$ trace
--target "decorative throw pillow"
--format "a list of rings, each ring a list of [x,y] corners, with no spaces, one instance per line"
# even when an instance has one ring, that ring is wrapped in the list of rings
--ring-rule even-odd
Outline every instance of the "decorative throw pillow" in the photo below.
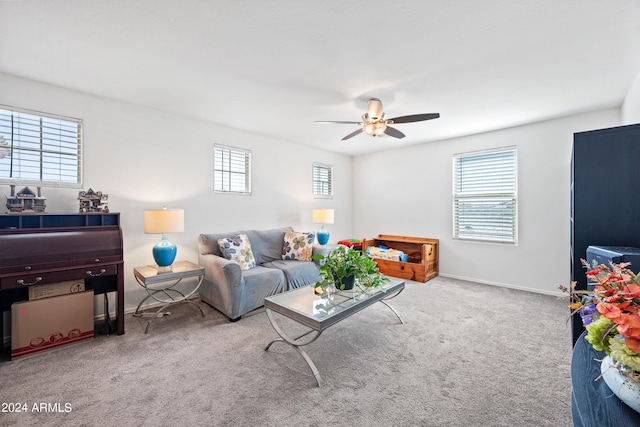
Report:
[[[225,258],[235,262],[241,266],[242,270],[247,270],[256,266],[256,262],[251,249],[251,245],[248,236],[245,234],[241,234],[235,236],[222,239],[218,239],[218,243],[220,250]]]
[[[315,235],[312,231],[307,233],[301,232],[285,231],[282,259],[285,260],[311,261],[313,245]]]

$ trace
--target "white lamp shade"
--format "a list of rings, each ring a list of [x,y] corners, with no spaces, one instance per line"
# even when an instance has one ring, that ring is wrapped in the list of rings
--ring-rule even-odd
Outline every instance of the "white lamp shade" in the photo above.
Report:
[[[312,219],[313,223],[320,224],[334,224],[334,209],[314,209],[312,215]]]
[[[159,234],[180,232],[184,231],[184,209],[159,209],[155,210],[144,210],[144,232],[148,234]]]

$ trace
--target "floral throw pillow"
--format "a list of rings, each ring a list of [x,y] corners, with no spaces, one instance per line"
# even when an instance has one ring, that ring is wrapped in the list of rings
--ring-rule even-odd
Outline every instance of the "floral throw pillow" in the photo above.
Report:
[[[239,235],[217,240],[220,250],[225,258],[230,260],[240,265],[243,270],[247,270],[257,266],[251,249],[251,245],[248,237],[245,233]]]
[[[311,261],[313,245],[315,235],[312,231],[307,233],[301,232],[296,232],[289,231],[285,232],[282,259],[285,260]]]

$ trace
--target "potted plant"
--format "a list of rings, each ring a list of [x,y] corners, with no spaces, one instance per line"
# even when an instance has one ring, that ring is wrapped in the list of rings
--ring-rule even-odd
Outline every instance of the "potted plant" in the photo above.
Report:
[[[337,246],[339,247],[325,255],[314,254],[311,259],[319,260],[319,268],[322,279],[316,286],[325,290],[333,286],[339,290],[347,290],[352,289],[355,284],[362,289],[379,286],[388,280],[379,271],[376,263],[367,256],[356,250],[342,246]]]

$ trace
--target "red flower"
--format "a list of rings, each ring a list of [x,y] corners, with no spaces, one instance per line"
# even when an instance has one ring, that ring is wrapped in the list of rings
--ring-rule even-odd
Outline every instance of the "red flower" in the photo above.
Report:
[[[616,322],[615,318],[616,319],[620,317],[622,313],[618,307],[614,304],[602,302],[602,303],[597,304],[597,308],[598,312],[612,321]]]
[[[608,303],[614,303],[618,301],[622,298],[622,296],[618,294],[616,294],[611,296],[603,298],[603,302]],[[622,310],[622,307],[618,307],[621,308]]]
[[[640,286],[639,286],[635,284],[627,284],[623,289],[623,291],[625,298],[629,299],[640,298]]]
[[[638,354],[640,354],[640,339],[634,338],[628,338],[630,337],[624,339],[625,343],[630,350]]]
[[[631,328],[640,328],[640,316],[633,314],[621,314],[621,315],[616,322],[619,325],[626,325]]]
[[[618,325],[617,327],[617,331],[626,338],[631,338],[640,339],[640,328],[633,328],[628,325]]]

